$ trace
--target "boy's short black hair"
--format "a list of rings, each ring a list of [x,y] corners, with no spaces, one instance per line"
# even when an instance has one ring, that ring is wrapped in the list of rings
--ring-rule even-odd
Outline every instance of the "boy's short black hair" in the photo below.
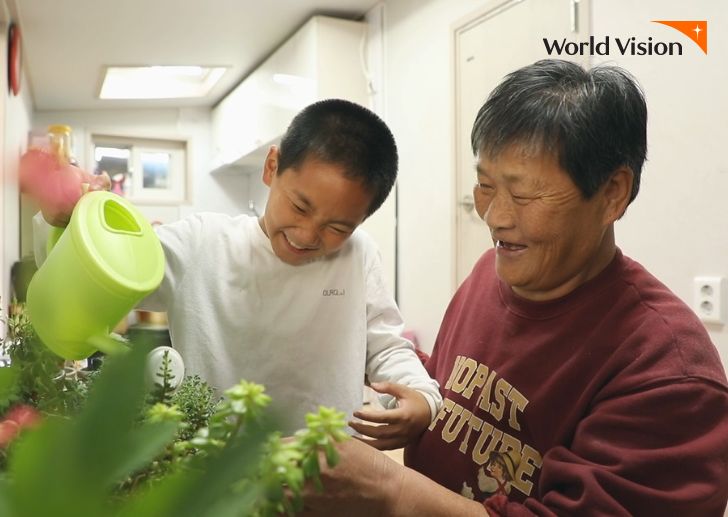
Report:
[[[323,161],[343,166],[347,178],[360,180],[366,189],[374,195],[367,215],[370,215],[380,207],[387,197],[396,179],[398,166],[398,156],[395,140],[387,125],[375,114],[366,108],[352,102],[340,99],[326,99],[310,105],[295,116],[282,139],[279,152],[278,175],[290,167],[295,168],[301,165],[307,157],[314,157]]]
[[[610,66],[599,66],[587,71],[577,64],[561,60],[542,60],[511,73],[495,88],[477,114],[471,135],[471,144],[474,155],[481,152],[493,157],[510,144],[522,145],[531,152],[552,152],[586,198],[592,197],[618,167],[629,166],[634,176],[630,202],[636,197],[639,189],[641,172],[647,151],[646,136],[647,110],[643,94],[634,77],[621,68]]]

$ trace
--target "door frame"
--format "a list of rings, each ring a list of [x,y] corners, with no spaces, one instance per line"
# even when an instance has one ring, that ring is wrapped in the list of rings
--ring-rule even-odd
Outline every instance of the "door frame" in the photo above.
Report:
[[[455,217],[451,218],[452,222],[451,230],[453,234],[451,256],[452,265],[451,276],[451,297],[459,286],[458,274],[459,242],[460,229],[463,224],[464,211],[460,207],[460,173],[467,164],[462,163],[462,159],[459,152],[458,145],[460,138],[466,136],[460,134],[460,116],[461,100],[458,94],[459,89],[460,67],[458,57],[460,51],[459,44],[459,38],[462,33],[490,18],[494,17],[513,6],[525,0],[490,0],[481,7],[455,21],[451,26],[450,33],[451,47],[450,51],[451,59],[450,75],[451,79],[451,104],[453,116],[452,120],[453,128],[451,135],[451,159],[453,174],[451,187],[453,194],[452,205]]]

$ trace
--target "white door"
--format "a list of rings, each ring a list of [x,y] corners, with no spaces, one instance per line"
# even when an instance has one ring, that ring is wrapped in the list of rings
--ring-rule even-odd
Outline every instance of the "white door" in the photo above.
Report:
[[[475,164],[470,144],[470,132],[477,112],[493,88],[510,72],[520,67],[548,57],[543,38],[582,42],[588,38],[588,0],[502,0],[492,2],[486,9],[465,20],[455,30],[455,68],[456,214],[456,281],[458,286],[470,272],[475,262],[492,244],[488,230],[473,208],[472,188],[476,181]],[[587,65],[588,56],[565,57]]]

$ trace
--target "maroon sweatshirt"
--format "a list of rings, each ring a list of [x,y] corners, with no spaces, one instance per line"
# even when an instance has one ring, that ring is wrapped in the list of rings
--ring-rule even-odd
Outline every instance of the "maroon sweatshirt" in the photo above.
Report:
[[[561,299],[536,303],[516,296],[495,274],[495,255],[491,250],[482,257],[454,297],[446,313],[427,369],[440,382],[445,404],[428,430],[405,452],[405,463],[452,490],[484,502],[492,515],[641,515],[722,516],[728,497],[728,384],[717,352],[699,320],[687,306],[640,265],[618,252],[610,265],[596,277]]]

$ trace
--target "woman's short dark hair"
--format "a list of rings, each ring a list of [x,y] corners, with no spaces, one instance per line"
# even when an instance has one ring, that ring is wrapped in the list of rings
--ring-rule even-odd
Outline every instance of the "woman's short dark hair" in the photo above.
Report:
[[[396,179],[398,164],[398,157],[396,145],[393,135],[387,126],[376,114],[364,107],[349,101],[338,99],[328,99],[311,104],[294,117],[281,141],[278,168],[279,174],[289,168],[297,168],[310,156],[326,162],[342,166],[348,178],[360,180],[366,189],[374,195],[367,216],[377,210],[386,199]]]
[[[632,170],[634,176],[630,202],[635,198],[639,190],[641,170],[646,157],[646,133],[647,111],[643,93],[633,76],[623,69],[612,66],[599,66],[587,71],[577,64],[561,60],[542,60],[511,73],[495,88],[477,114],[471,134],[473,154],[482,153],[492,157],[511,144],[523,145],[526,150],[553,153],[586,198],[592,197],[618,167],[627,166]]]

